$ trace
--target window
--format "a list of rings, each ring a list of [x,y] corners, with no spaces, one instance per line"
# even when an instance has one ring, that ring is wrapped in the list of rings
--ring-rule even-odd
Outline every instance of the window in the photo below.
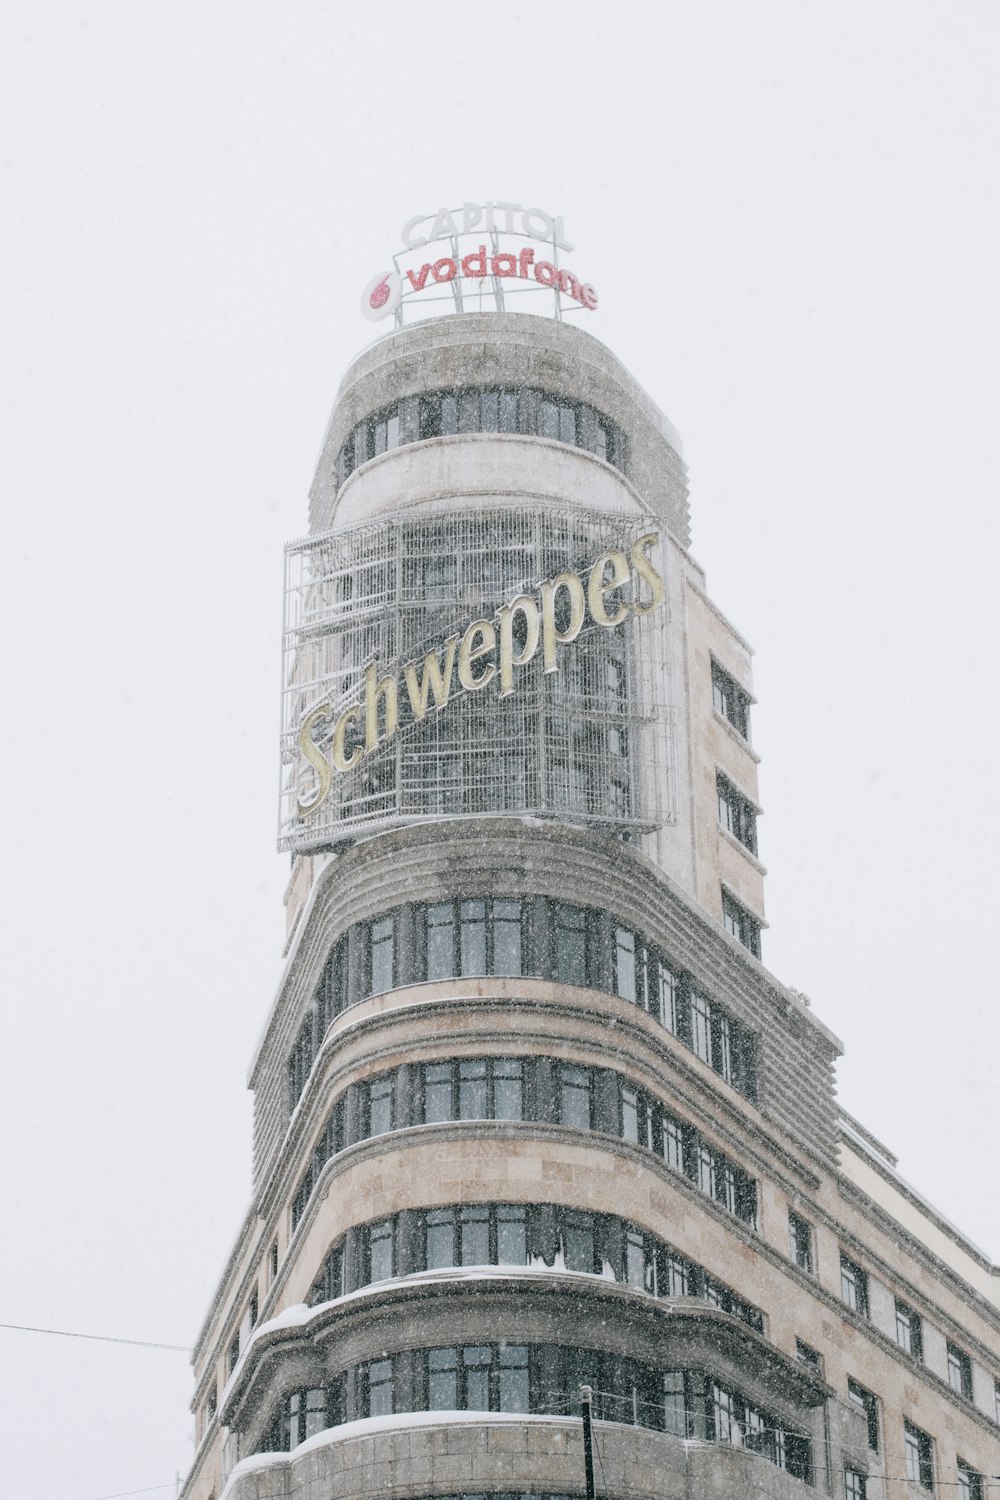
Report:
[[[717,773],[717,794],[718,816],[720,826],[747,849],[752,854],[757,855],[757,834],[756,830],[757,808],[721,773]]]
[[[810,1224],[795,1213],[789,1211],[789,1254],[799,1268],[811,1274],[813,1270],[812,1231]]]
[[[524,1106],[524,1060],[509,1058],[486,1058],[428,1064],[423,1067],[423,1121],[428,1124],[456,1120],[481,1119],[522,1119]]]
[[[562,1216],[562,1248],[566,1270],[596,1273],[602,1269],[600,1258],[597,1253],[594,1223],[594,1217],[591,1213],[565,1211]]]
[[[394,1225],[393,1218],[370,1224],[368,1231],[368,1281],[376,1282],[391,1279],[395,1272]]]
[[[796,1357],[797,1361],[812,1370],[819,1373],[821,1369],[821,1358],[818,1352],[799,1338],[796,1338]]]
[[[759,959],[761,951],[760,938],[760,923],[724,889],[722,893],[723,925],[726,931]]]
[[[654,1149],[653,1117],[654,1113],[647,1096],[630,1084],[622,1083],[621,1094],[622,1133],[624,1139],[647,1149]]]
[[[366,1418],[392,1414],[394,1410],[394,1398],[393,1363],[390,1357],[370,1362],[360,1370],[359,1391],[361,1412]]]
[[[845,1500],[867,1500],[867,1485],[866,1476],[859,1471],[847,1465],[844,1470],[844,1494]]]
[[[904,1440],[906,1475],[909,1481],[929,1491],[934,1490],[933,1461],[933,1444],[929,1436],[908,1422],[904,1426]]]
[[[393,1073],[385,1073],[369,1081],[367,1088],[367,1124],[366,1134],[371,1137],[389,1132],[394,1128],[393,1093]]]
[[[520,901],[509,899],[484,899],[434,904],[426,909],[426,974],[428,979],[481,975],[519,976],[522,972],[522,914]]]
[[[278,1247],[277,1242],[273,1242],[269,1254],[269,1281],[273,1283],[277,1276],[278,1268]]]
[[[972,1394],[972,1381],[971,1362],[968,1354],[950,1342],[947,1343],[947,1364],[949,1385],[957,1392],[971,1400]]]
[[[690,981],[674,972],[663,957],[630,928],[617,926],[615,932],[615,991],[619,997],[639,1006],[657,1019],[728,1083],[754,1102],[757,1094],[755,1050],[752,1034],[719,1006],[695,990]]]
[[[230,1343],[227,1355],[226,1367],[227,1373],[227,1377],[232,1375],[238,1363],[240,1354],[240,1333],[237,1331]]]
[[[249,1326],[252,1328],[257,1324],[259,1313],[259,1299],[257,1290],[255,1289],[251,1296],[248,1309]]]
[[[308,1438],[343,1420],[342,1402],[338,1400],[339,1388],[323,1386],[296,1390],[285,1397],[272,1429],[270,1446],[278,1451],[292,1451]]]
[[[455,1410],[527,1412],[530,1408],[529,1367],[529,1350],[526,1346],[483,1345],[428,1349],[427,1354],[427,1375],[428,1409],[433,1410]]]
[[[957,1471],[959,1495],[957,1500],[983,1500],[983,1477],[960,1458],[957,1461]]]
[[[556,902],[552,905],[553,921],[553,978],[562,983],[582,986],[588,984],[588,972],[586,948],[586,912],[582,909]]]
[[[896,1330],[897,1344],[906,1352],[918,1360],[922,1358],[922,1327],[920,1315],[898,1299],[895,1304]]]
[[[559,1110],[559,1120],[561,1124],[574,1128],[591,1129],[591,1069],[567,1063],[558,1063]]]
[[[863,1269],[841,1252],[841,1295],[848,1307],[862,1317],[868,1318],[868,1297],[867,1276]]]
[[[310,1305],[316,1305],[339,1298],[344,1292],[343,1262],[344,1262],[342,1243],[335,1246],[329,1251],[319,1274],[310,1291],[309,1300]]]
[[[850,1401],[864,1413],[867,1426],[867,1440],[869,1449],[874,1452],[879,1452],[878,1399],[869,1391],[852,1379],[848,1379],[848,1394]]]
[[[712,672],[713,705],[717,713],[722,717],[749,743],[750,738],[749,721],[750,697],[735,681],[732,677],[713,661]]]
[[[394,919],[390,915],[372,922],[370,928],[370,994],[379,994],[392,989],[394,981]]]

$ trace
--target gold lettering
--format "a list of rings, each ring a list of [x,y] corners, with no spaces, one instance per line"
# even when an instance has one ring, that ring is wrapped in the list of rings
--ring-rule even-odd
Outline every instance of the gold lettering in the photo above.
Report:
[[[440,711],[447,703],[449,698],[456,651],[460,637],[452,636],[445,643],[445,663],[443,673],[436,651],[427,652],[423,662],[423,675],[418,682],[415,662],[406,663],[403,670],[412,716],[418,722],[426,716],[429,696],[432,691],[436,708]]]
[[[306,801],[298,800],[298,816],[305,816],[315,811],[325,799],[329,791],[332,778],[331,767],[314,741],[312,731],[315,726],[329,720],[332,716],[332,709],[325,704],[310,710],[301,723],[298,740],[299,750],[302,756],[316,771],[318,778],[317,788],[312,798]]]
[[[640,537],[634,544],[631,550],[631,562],[639,577],[649,585],[650,599],[647,603],[640,602],[638,585],[635,592],[634,611],[637,616],[648,614],[664,601],[665,589],[662,577],[653,567],[648,557],[644,556],[644,549],[650,548],[659,541],[659,533],[652,532]]]
[[[613,614],[609,614],[605,605],[605,596],[619,588],[628,581],[630,576],[628,562],[624,554],[618,550],[611,550],[599,557],[592,568],[588,582],[588,601],[591,615],[595,623],[606,628],[614,628],[627,616],[628,608],[621,602]],[[610,581],[605,581],[605,572],[610,565],[612,572]]]
[[[390,739],[398,729],[398,692],[395,676],[378,677],[378,662],[374,661],[367,666],[365,672],[365,735],[364,754],[368,755],[374,751],[380,742]],[[380,699],[384,702],[385,733],[380,737],[378,727],[378,708]]]
[[[570,643],[576,639],[583,625],[585,616],[585,597],[582,583],[575,573],[563,572],[541,585],[543,663],[543,672],[547,674],[557,671],[556,645]],[[560,631],[557,627],[555,602],[557,593],[562,588],[568,593],[570,601],[570,617],[565,630]]]
[[[496,611],[500,624],[500,698],[508,696],[514,691],[513,680],[513,667],[526,665],[533,657],[538,647],[540,634],[539,611],[533,599],[522,594]],[[525,622],[525,642],[519,655],[514,653],[513,624],[516,614],[521,614]]]
[[[493,651],[496,644],[496,633],[493,625],[489,620],[479,619],[469,625],[462,639],[459,654],[458,675],[461,686],[469,691],[475,691],[485,687],[495,677],[496,667],[491,663],[478,678],[474,675],[473,666],[478,659]],[[480,644],[475,644],[477,636],[481,638]]]
[[[352,722],[359,725],[361,718],[361,705],[355,705],[346,709],[340,716],[335,727],[332,750],[332,762],[338,772],[346,772],[351,770],[361,757],[363,752],[361,745],[357,743],[349,757],[345,756],[345,738],[348,724]]]

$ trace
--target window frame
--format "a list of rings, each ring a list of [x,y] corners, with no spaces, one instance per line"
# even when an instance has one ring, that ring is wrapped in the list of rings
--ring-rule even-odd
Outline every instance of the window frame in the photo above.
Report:
[[[841,1249],[840,1256],[841,1298],[845,1305],[858,1316],[868,1321],[869,1315],[868,1277],[867,1272]]]

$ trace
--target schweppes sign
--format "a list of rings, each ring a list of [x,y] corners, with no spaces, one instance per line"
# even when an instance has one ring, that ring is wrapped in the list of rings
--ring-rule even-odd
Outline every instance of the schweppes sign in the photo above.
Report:
[[[395,736],[404,722],[420,723],[430,711],[443,712],[457,689],[476,694],[493,687],[502,700],[517,691],[519,673],[541,652],[544,675],[558,671],[559,648],[576,640],[588,621],[602,629],[613,630],[630,616],[646,616],[663,604],[665,585],[649,556],[660,537],[653,531],[636,539],[628,554],[618,549],[605,550],[583,573],[563,571],[542,582],[533,593],[521,593],[498,609],[493,617],[474,619],[461,635],[453,634],[419,660],[407,661],[399,672],[383,672],[377,659],[366,666],[358,700],[339,710],[328,704],[315,705],[302,719],[298,734],[298,751],[317,776],[313,793],[297,800],[298,817],[313,816],[328,797],[335,775],[347,773]]]

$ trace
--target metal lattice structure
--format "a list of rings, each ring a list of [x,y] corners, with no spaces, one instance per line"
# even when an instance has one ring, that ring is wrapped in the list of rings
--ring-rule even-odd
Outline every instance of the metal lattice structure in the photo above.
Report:
[[[306,540],[287,548],[280,844],[285,849],[319,848],[400,824],[471,815],[557,815],[564,821],[649,829],[672,820],[673,807],[664,610],[629,617],[611,631],[588,623],[575,642],[559,648],[557,673],[544,675],[540,654],[515,672],[515,693],[500,699],[496,683],[476,693],[462,690],[454,673],[448,705],[417,722],[401,713],[398,732],[363,756],[352,770],[334,774],[328,795],[311,815],[299,812],[315,793],[317,776],[299,749],[302,718],[319,705],[329,706],[329,716],[313,740],[328,759],[334,723],[345,709],[363,701],[365,667],[377,661],[379,677],[397,675],[401,705],[406,701],[402,664],[422,658],[477,619],[491,619],[499,607],[563,570],[584,578],[598,554],[612,547],[627,551],[648,526],[640,517],[539,503],[527,506],[426,513],[410,518],[394,516]]]

